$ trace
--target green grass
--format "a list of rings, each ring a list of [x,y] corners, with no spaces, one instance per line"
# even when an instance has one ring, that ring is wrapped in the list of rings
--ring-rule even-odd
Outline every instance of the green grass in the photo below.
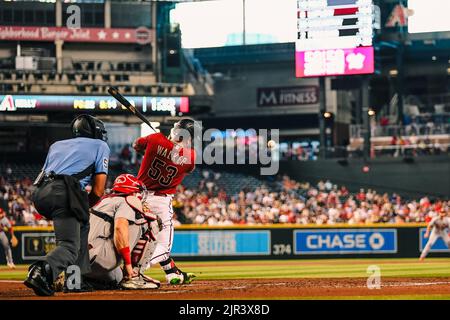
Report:
[[[199,279],[209,280],[220,279],[284,278],[329,278],[368,277],[367,268],[370,265],[376,265],[380,267],[382,277],[450,277],[450,259],[430,259],[424,263],[420,263],[415,259],[346,259],[344,260],[291,260],[245,261],[209,262],[198,263],[186,262],[181,262],[177,264],[179,268],[185,271],[196,273]],[[161,279],[161,271],[156,268],[147,272],[150,276]]]
[[[450,258],[431,258],[420,264],[417,259],[364,259],[290,260],[264,260],[254,261],[244,260],[240,261],[188,262],[177,262],[178,267],[184,271],[195,273],[199,280],[232,279],[293,278],[342,278],[367,277],[367,266],[376,265],[380,267],[382,277],[435,277],[450,278]],[[18,270],[10,270],[0,265],[0,279],[17,280],[23,280],[26,276],[27,266],[18,266]],[[148,271],[147,274],[160,280],[164,280],[164,274],[158,266]]]

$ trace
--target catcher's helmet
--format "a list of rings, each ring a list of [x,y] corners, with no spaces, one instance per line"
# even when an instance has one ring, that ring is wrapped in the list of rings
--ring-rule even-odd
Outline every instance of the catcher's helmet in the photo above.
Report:
[[[77,117],[72,121],[71,126],[72,132],[74,137],[85,137],[104,140],[102,141],[107,141],[107,132],[105,128],[104,123],[100,120],[90,115],[84,114]]]
[[[199,141],[201,141],[201,138],[202,128],[199,122],[196,121],[191,118],[183,118],[174,124],[174,126],[171,131],[171,137],[177,141],[181,141],[184,136],[183,134],[180,134],[180,130],[186,130],[189,134],[190,138],[192,142]]]
[[[115,180],[113,184],[112,190],[116,193],[125,194],[139,193],[145,190],[145,187],[143,183],[134,176],[130,174],[120,174]]]

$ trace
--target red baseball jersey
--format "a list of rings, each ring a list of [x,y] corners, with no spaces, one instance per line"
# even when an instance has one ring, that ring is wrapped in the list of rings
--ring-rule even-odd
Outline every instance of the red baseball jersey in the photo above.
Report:
[[[138,175],[138,179],[142,181],[148,190],[168,194],[175,194],[176,188],[182,181],[186,175],[195,169],[195,151],[191,149],[182,148],[179,144],[175,144],[161,133],[157,133],[144,137],[136,139],[136,149],[146,150],[142,161]]]

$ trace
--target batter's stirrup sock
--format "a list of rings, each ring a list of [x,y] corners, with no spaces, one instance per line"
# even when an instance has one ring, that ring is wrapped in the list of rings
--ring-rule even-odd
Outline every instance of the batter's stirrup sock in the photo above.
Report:
[[[172,258],[168,258],[167,260],[160,262],[160,265],[166,274],[174,273],[181,274],[181,270],[178,269],[175,264]]]

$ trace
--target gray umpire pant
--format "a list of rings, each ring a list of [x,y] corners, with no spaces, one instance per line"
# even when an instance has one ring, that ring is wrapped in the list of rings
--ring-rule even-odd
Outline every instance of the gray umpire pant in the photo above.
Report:
[[[68,205],[68,198],[66,186],[63,180],[56,180],[43,184],[36,192],[34,196],[34,202],[38,212],[47,218],[53,220],[56,243],[56,248],[46,255],[43,260],[49,264],[52,270],[53,281],[64,271],[71,265],[77,265],[80,269],[82,275],[87,274],[90,270],[88,246],[89,222],[85,223],[80,222],[71,211]]]
[[[0,242],[2,246],[5,253],[7,264],[12,264],[13,262],[12,252],[10,244],[8,238],[5,233],[6,232],[0,231]]]

